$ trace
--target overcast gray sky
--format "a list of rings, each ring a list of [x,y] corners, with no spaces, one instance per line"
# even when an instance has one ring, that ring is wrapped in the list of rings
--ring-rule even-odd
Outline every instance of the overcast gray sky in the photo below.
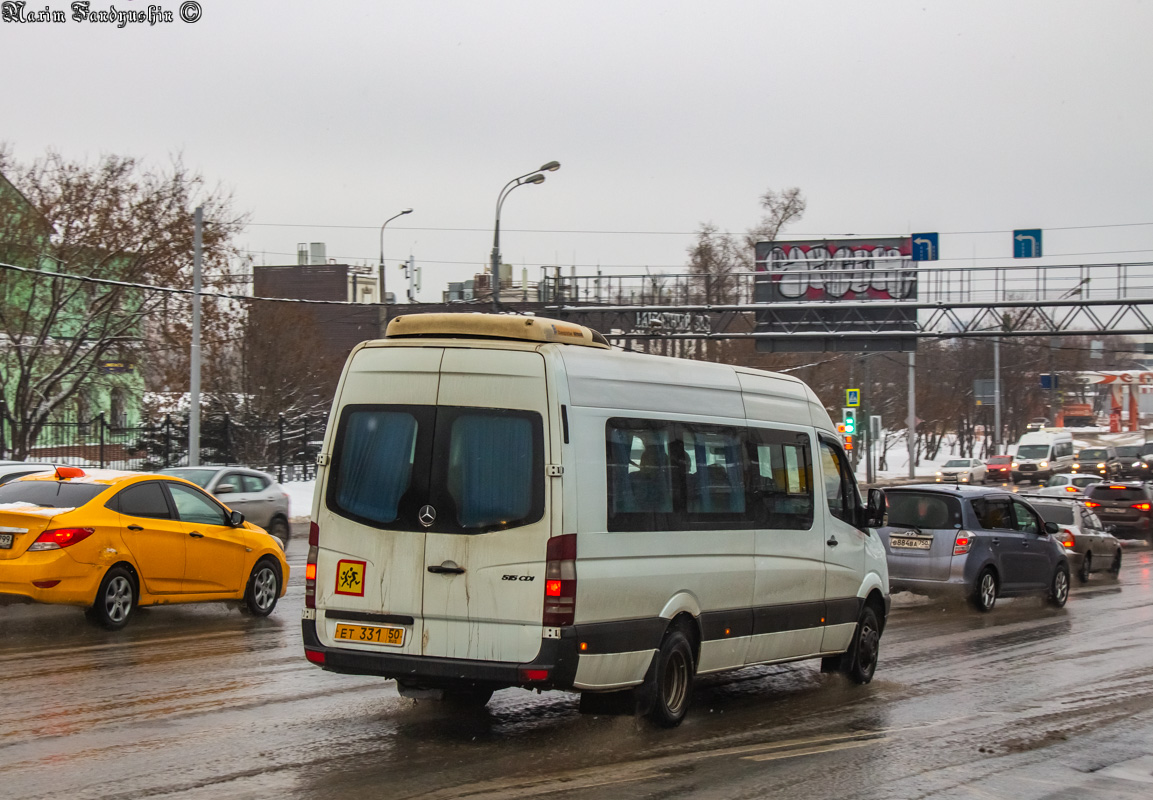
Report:
[[[704,220],[739,232],[759,219],[758,198],[766,188],[802,187],[809,212],[787,232],[796,236],[891,235],[940,230],[942,256],[957,265],[1010,260],[1010,228],[1043,227],[1049,263],[1152,260],[1153,234],[1153,224],[1153,3],[1118,0],[1075,2],[732,2],[555,2],[504,0],[461,2],[328,2],[202,0],[199,22],[146,25],[0,23],[0,59],[6,79],[0,137],[22,161],[54,148],[73,158],[125,153],[161,163],[177,152],[212,181],[228,186],[255,223],[241,239],[261,263],[292,263],[297,242],[325,241],[330,257],[376,263],[381,222],[406,206],[416,212],[388,225],[384,253],[390,265],[412,253],[426,271],[422,299],[438,299],[446,281],[470,278],[488,259],[496,196],[506,181],[553,158],[564,165],[542,185],[518,188],[503,206],[503,260],[534,272],[540,263],[634,271],[681,268],[692,233]],[[145,0],[92,0],[91,9],[147,9]],[[33,0],[28,7],[70,10],[65,0]],[[180,0],[150,0],[174,12]]]

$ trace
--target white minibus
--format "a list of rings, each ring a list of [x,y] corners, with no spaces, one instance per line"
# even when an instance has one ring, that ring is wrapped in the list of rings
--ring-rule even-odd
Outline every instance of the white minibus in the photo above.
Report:
[[[821,658],[823,668],[864,684],[872,678],[890,602],[885,552],[874,530],[884,519],[884,494],[872,489],[866,507],[829,415],[808,387],[793,377],[738,367],[612,350],[601,335],[577,324],[535,317],[461,313],[400,316],[389,323],[384,340],[364,342],[350,354],[339,383],[319,460],[306,579],[303,642],[308,660],[332,672],[393,677],[402,696],[435,696],[464,705],[484,705],[498,688],[517,687],[578,691],[585,711],[617,702],[667,727],[679,724],[689,706],[694,676],[752,665]]]
[[[1011,468],[1013,481],[1039,482],[1047,480],[1054,475],[1071,471],[1074,461],[1073,440],[1070,433],[1062,431],[1043,430],[1024,433],[1018,443]]]

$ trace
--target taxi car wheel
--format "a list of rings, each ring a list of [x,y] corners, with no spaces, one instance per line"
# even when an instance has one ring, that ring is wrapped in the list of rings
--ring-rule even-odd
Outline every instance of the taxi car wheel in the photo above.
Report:
[[[980,611],[985,612],[991,611],[995,603],[997,595],[997,578],[991,567],[986,567],[979,575],[975,583],[972,598],[973,605]]]
[[[1086,583],[1089,581],[1092,569],[1092,554],[1089,552],[1085,552],[1081,566],[1078,572],[1078,578],[1081,583]]]
[[[1119,574],[1121,568],[1122,558],[1121,550],[1118,550],[1109,569],[1109,573],[1115,576]]]
[[[660,727],[671,728],[680,724],[686,714],[691,698],[695,669],[692,645],[683,631],[675,628],[667,633],[656,656],[650,673],[643,686],[645,715],[649,720]]]
[[[123,567],[115,566],[108,570],[100,584],[94,604],[89,610],[91,618],[106,629],[119,630],[125,626],[136,604],[136,587],[131,573]]]
[[[1051,581],[1049,593],[1049,599],[1050,603],[1059,608],[1064,606],[1068,598],[1069,592],[1069,571],[1067,565],[1060,565],[1056,570]]]
[[[290,534],[290,529],[288,524],[282,517],[277,517],[271,521],[267,529],[269,534],[280,540],[283,546],[287,546]]]
[[[280,593],[280,575],[279,570],[274,563],[266,559],[261,559],[254,567],[249,579],[245,594],[245,605],[248,612],[256,616],[268,616],[276,606]]]

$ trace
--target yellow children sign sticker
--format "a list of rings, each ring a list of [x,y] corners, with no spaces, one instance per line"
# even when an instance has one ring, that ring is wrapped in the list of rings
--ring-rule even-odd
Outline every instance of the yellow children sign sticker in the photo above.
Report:
[[[366,567],[366,561],[340,560],[337,565],[336,584],[335,593],[345,595],[364,596],[364,582]]]

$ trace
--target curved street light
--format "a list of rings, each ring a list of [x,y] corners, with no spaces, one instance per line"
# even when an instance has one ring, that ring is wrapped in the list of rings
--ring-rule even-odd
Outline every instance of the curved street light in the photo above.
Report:
[[[500,312],[499,295],[500,235],[500,222],[501,210],[504,200],[513,189],[526,184],[539,184],[544,182],[546,178],[543,172],[554,172],[560,168],[560,163],[554,160],[546,163],[537,169],[513,179],[507,183],[498,196],[495,218],[493,247],[491,257],[491,285],[493,308],[494,313]]]
[[[388,223],[401,216],[412,213],[413,208],[406,208],[383,223],[380,229],[380,253],[379,272],[380,294],[380,301],[383,305],[386,303],[384,254],[383,247],[383,240],[384,230]]]

